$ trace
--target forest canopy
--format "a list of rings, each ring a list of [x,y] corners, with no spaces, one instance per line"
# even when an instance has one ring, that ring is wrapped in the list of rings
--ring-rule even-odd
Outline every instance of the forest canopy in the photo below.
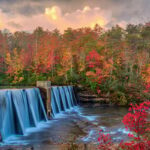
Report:
[[[8,32],[0,31],[0,85],[35,85],[37,80],[49,80],[54,84],[62,85],[67,84],[72,84],[76,85],[80,84],[91,89],[96,93],[100,95],[106,94],[112,96],[112,102],[118,103],[122,105],[142,99],[146,99],[149,98],[150,86],[150,23],[136,25],[130,24],[124,29],[117,25],[108,30],[102,29],[99,25],[95,25],[95,28],[83,28],[75,29],[69,28],[62,33],[61,33],[56,29],[52,31],[46,30],[40,27],[36,28],[33,33],[21,32],[10,33]]]

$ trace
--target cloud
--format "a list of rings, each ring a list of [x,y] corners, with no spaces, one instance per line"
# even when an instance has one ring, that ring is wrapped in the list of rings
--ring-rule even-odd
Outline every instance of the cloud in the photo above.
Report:
[[[23,26],[18,23],[11,21],[6,24],[9,26],[17,29],[22,28],[22,27]]]
[[[81,27],[88,26],[93,27],[97,23],[101,25],[102,27],[109,28],[117,24],[121,25],[123,28],[127,23],[132,23],[137,24],[146,22],[150,20],[149,9],[150,11],[150,5],[149,0],[10,0],[0,0],[0,29],[7,28],[12,31],[21,30],[31,31],[37,27],[37,26],[41,26],[46,29],[52,30],[56,28],[60,29],[62,31],[68,27],[76,28]]]
[[[88,6],[84,6],[83,9],[77,9],[76,11],[69,13],[70,12],[66,12],[64,15],[62,12],[61,8],[60,8],[57,6],[52,6],[54,7],[46,8],[45,9],[45,14],[47,17],[50,23],[52,24],[62,31],[63,31],[69,27],[75,28],[86,27],[92,27],[92,28],[96,25],[94,24],[98,24],[103,27],[106,25],[111,18],[111,14],[107,13],[99,8],[100,7],[91,8]]]
[[[58,20],[59,17],[60,19],[61,15],[61,9],[59,7],[55,6],[54,6],[50,8],[45,8],[45,14],[51,18],[53,20]]]
[[[0,9],[0,30],[4,28],[4,20],[3,22],[4,15]]]
[[[3,24],[0,18],[0,29],[4,28],[3,27]]]
[[[53,29],[56,28],[52,26],[44,14],[43,12],[43,14],[35,15],[30,17],[26,16],[24,16],[17,14],[13,16],[11,16],[11,19],[9,15],[4,13],[0,10],[0,29],[3,30],[1,29],[6,29],[6,28],[12,32],[24,30],[22,31],[28,31],[30,32],[37,28],[39,26],[40,26],[46,29]]]

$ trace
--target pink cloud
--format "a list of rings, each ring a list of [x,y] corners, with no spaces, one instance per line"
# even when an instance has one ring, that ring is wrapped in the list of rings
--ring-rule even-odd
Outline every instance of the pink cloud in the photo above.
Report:
[[[46,29],[52,30],[56,28],[60,30],[62,32],[69,27],[73,28],[88,27],[94,27],[96,23],[97,24],[98,24],[104,28],[106,28],[107,24],[111,22],[115,22],[112,17],[111,11],[102,10],[100,7],[96,7],[92,8],[88,6],[84,6],[82,9],[78,9],[72,12],[70,12],[62,13],[62,11],[60,7],[56,6],[51,6],[53,7],[49,7],[45,8],[44,12],[40,14],[36,14],[29,17],[30,16],[24,16],[20,14],[16,14],[11,16],[9,16],[1,11],[0,12],[0,29],[8,28],[11,32],[14,32],[20,30],[29,31],[33,31],[36,27],[40,26]],[[126,24],[126,22],[125,21],[121,21],[120,24],[121,26],[125,26]]]

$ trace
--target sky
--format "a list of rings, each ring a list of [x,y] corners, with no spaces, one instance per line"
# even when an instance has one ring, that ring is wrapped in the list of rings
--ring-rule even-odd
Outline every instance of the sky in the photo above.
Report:
[[[0,30],[6,29],[6,28],[12,32],[24,30],[23,31],[33,32],[32,31],[39,26],[49,30],[59,29],[62,32],[69,27],[73,28],[88,27],[94,27],[96,23],[102,27],[107,29],[117,24],[124,28],[128,24],[135,24],[144,23],[150,21],[150,0],[0,0]]]

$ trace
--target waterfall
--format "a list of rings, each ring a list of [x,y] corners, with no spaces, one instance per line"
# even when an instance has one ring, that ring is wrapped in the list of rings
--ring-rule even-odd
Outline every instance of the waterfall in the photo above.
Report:
[[[66,97],[63,87],[58,87],[61,98],[64,108],[64,110],[65,110],[69,109],[69,105],[66,99]]]
[[[71,87],[71,86],[66,87],[68,88],[68,92],[69,92],[72,105],[74,106],[75,104],[73,97],[73,93]]]
[[[54,117],[55,115],[60,113],[64,111],[66,111],[72,108],[76,105],[77,105],[76,99],[73,91],[73,87],[71,86],[53,86],[51,89],[51,103],[52,113]]]
[[[40,122],[47,122],[47,117],[43,103],[40,93],[39,89],[37,88],[33,88],[29,89],[20,89],[0,90],[0,136],[4,142],[8,137],[12,136],[21,135],[25,135],[28,131],[29,128],[33,128],[37,127]],[[57,114],[67,111],[73,108],[77,104],[76,100],[72,86],[53,86],[51,89],[51,105],[53,118]]]
[[[59,114],[59,111],[57,103],[54,95],[53,88],[51,90],[51,101],[52,115],[55,116],[58,112]]]
[[[74,105],[77,105],[77,102],[74,91],[72,86],[68,86],[69,91],[72,97]]]
[[[30,127],[30,122],[28,106],[27,102],[28,101],[24,98],[23,93],[24,95],[23,90],[12,90],[11,93],[11,101],[13,101],[13,104],[16,115],[18,119],[17,122],[19,122],[21,129],[21,130],[24,135],[26,128]]]
[[[52,101],[55,101],[56,105],[56,107],[58,108],[58,112],[59,114],[62,110],[62,108],[60,98],[59,92],[57,87],[52,87],[52,98],[51,96]],[[55,108],[54,107],[54,109],[55,109]]]
[[[12,90],[0,90],[0,133],[3,140],[4,140],[8,137],[14,135],[23,135],[25,134],[27,129],[31,127],[36,127],[42,121],[47,121],[47,117],[46,114],[42,100],[39,89],[35,88],[31,89],[27,89],[23,90],[24,89]]]
[[[69,90],[68,92],[68,88],[69,87],[65,86],[63,88],[66,95],[66,99],[69,106],[69,110],[72,106],[73,107],[72,101],[70,95]]]
[[[27,99],[30,106],[31,112],[33,113],[31,113],[33,117],[35,125],[37,126],[37,124],[41,121],[47,121],[47,118],[44,107],[40,93],[39,89],[35,88],[33,89],[27,89],[25,90],[27,95]]]
[[[13,105],[13,103],[11,99],[11,93],[10,91],[2,90],[0,92],[0,132],[2,139],[4,139],[10,136],[11,135],[12,135],[19,132],[20,127],[19,123],[15,124],[15,123],[17,119],[17,117],[15,115],[15,111]],[[20,134],[22,134],[21,131]]]

